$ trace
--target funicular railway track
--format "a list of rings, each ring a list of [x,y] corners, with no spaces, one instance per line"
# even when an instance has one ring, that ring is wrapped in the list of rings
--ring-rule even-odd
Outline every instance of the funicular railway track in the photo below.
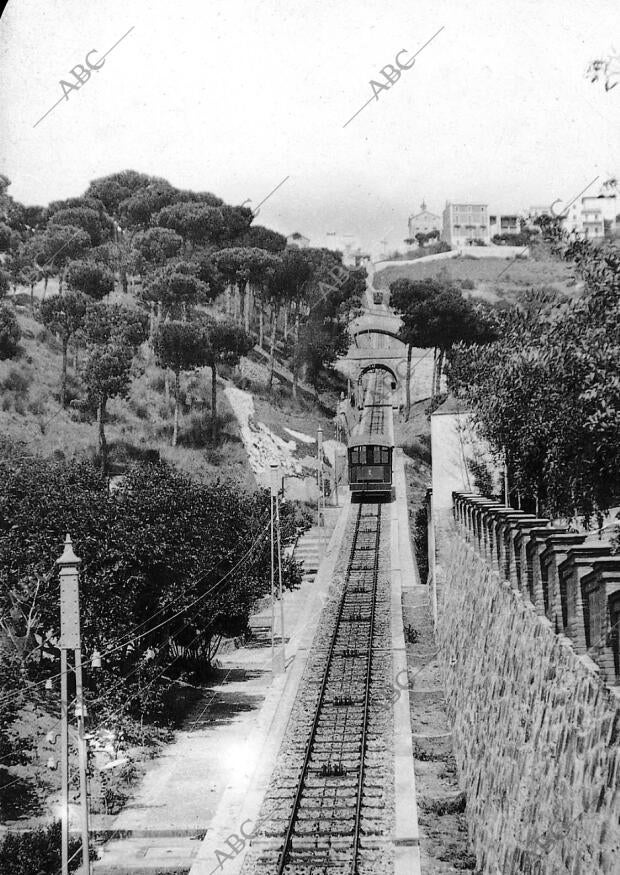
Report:
[[[317,676],[318,692],[315,706],[303,743],[299,745],[294,774],[285,773],[286,795],[289,801],[273,820],[268,834],[280,839],[255,857],[249,872],[282,875],[327,875],[335,874],[363,875],[363,834],[365,775],[369,730],[373,665],[373,644],[379,573],[379,550],[381,534],[381,504],[359,504],[344,582],[331,637],[327,639],[323,673]]]

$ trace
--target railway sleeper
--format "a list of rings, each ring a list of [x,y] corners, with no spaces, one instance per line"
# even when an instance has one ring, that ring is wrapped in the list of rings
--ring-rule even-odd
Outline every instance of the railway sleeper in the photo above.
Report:
[[[329,759],[336,761],[346,756],[349,758],[356,755],[359,759],[361,748],[361,738],[358,736],[340,739],[328,738],[313,744],[311,755],[311,761],[320,758],[324,760]]]
[[[318,778],[331,778],[332,776],[340,778],[355,776],[359,773],[359,757],[352,756],[348,757],[343,757],[337,760],[329,759],[322,761],[314,762],[309,769],[309,773],[314,775]],[[337,766],[340,771],[335,771]]]
[[[306,775],[306,780],[304,790],[304,798],[321,800],[327,795],[341,794],[347,789],[351,789],[357,792],[357,788],[358,778],[357,774],[353,769],[349,769],[346,775],[335,777],[325,777],[313,772]]]
[[[331,867],[326,870],[331,875],[333,862],[340,857],[351,856],[351,836],[353,832],[352,823],[347,830],[339,829],[335,823],[325,820],[319,825],[315,822],[307,825],[292,838],[289,856],[289,861],[310,862],[319,863],[322,857]],[[340,850],[334,846],[334,841],[339,839],[343,842],[343,846]],[[331,859],[324,859],[331,855],[335,849],[337,854]],[[292,870],[297,873],[299,869]]]
[[[329,822],[336,820],[346,826],[346,830],[340,832],[340,834],[345,834],[352,833],[354,825],[356,812],[355,806],[352,799],[350,805],[342,804],[333,806],[319,805],[305,807],[304,811],[299,813],[298,822],[303,823],[307,826],[314,826],[318,832],[321,829],[320,824],[326,821]]]

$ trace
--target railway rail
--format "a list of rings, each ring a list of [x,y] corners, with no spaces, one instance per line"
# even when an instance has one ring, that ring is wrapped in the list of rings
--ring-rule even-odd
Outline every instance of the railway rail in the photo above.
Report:
[[[278,782],[268,793],[267,804],[271,806],[271,822],[245,872],[275,875],[363,875],[367,871],[387,871],[373,868],[372,859],[378,849],[365,845],[368,834],[378,834],[376,809],[382,809],[381,793],[367,784],[367,770],[377,772],[377,764],[368,764],[373,691],[373,646],[375,642],[382,505],[359,504],[343,585],[331,633],[324,640],[320,655],[322,659],[312,673],[312,693],[305,705],[306,719],[303,736],[299,733],[296,744],[286,746],[288,763]]]

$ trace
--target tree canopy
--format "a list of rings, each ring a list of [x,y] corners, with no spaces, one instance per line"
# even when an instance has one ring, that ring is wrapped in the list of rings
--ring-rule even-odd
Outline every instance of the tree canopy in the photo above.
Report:
[[[68,288],[82,292],[94,299],[100,300],[114,290],[114,276],[112,271],[106,266],[96,262],[87,260],[79,260],[68,263],[66,273],[66,281]]]
[[[27,611],[33,605],[37,616],[36,630],[50,631],[53,640],[59,633],[58,586],[54,568],[67,531],[71,533],[75,551],[83,561],[80,571],[82,637],[84,652],[101,651],[104,661],[95,703],[90,711],[102,718],[119,695],[112,693],[122,678],[122,700],[129,699],[126,712],[153,718],[152,700],[142,699],[134,669],[148,647],[157,651],[157,674],[165,673],[175,642],[189,645],[197,660],[211,660],[219,634],[240,635],[246,628],[251,606],[269,589],[269,545],[267,535],[269,496],[264,489],[250,494],[223,480],[204,486],[162,465],[133,468],[114,491],[109,492],[107,480],[87,462],[46,460],[5,441],[0,443],[0,476],[4,485],[0,498],[0,613],[9,617],[16,593]],[[52,671],[31,640],[23,655],[30,678],[45,678]],[[298,521],[292,505],[282,505],[283,545],[291,544]],[[288,587],[299,582],[298,566],[284,555],[284,585]],[[129,651],[116,645],[133,637],[138,628],[141,634]],[[159,690],[168,688],[170,681],[159,676],[154,682]],[[16,618],[15,635],[23,635],[24,628]],[[93,687],[86,693],[91,700],[95,698]]]
[[[497,450],[505,449],[511,481],[524,498],[551,516],[600,518],[620,497],[620,449],[617,438],[620,428],[620,381],[617,364],[620,353],[620,254],[612,247],[597,248],[582,240],[572,241],[552,222],[543,225],[544,235],[561,257],[574,260],[587,283],[583,297],[573,300],[531,293],[518,308],[502,313],[497,339],[486,347],[457,345],[451,352],[448,373],[449,384],[472,409],[481,432]]]
[[[153,346],[158,362],[162,367],[171,369],[175,375],[175,401],[174,424],[172,440],[172,446],[176,446],[178,437],[179,417],[179,384],[181,372],[191,370],[198,367],[206,362],[206,348],[202,326],[196,323],[179,321],[167,321],[160,324],[153,340]]]
[[[408,360],[406,394],[408,416],[410,407],[410,365],[412,348],[430,348],[435,350],[431,395],[433,399],[439,394],[445,353],[457,342],[468,344],[476,342],[485,343],[494,336],[494,322],[490,313],[463,296],[461,290],[450,282],[430,278],[422,280],[399,279],[390,284],[390,303],[403,320],[398,336],[408,347]]]

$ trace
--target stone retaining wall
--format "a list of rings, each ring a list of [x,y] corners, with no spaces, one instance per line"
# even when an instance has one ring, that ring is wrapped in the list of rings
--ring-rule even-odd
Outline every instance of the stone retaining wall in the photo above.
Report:
[[[437,569],[439,604],[438,632],[445,692],[454,735],[454,745],[461,783],[467,794],[467,818],[478,864],[485,875],[516,875],[520,873],[588,875],[609,875],[620,870],[620,757],[619,753],[620,715],[618,694],[600,680],[599,670],[587,655],[577,655],[566,637],[554,634],[547,618],[539,616],[534,605],[493,570],[455,531]]]

